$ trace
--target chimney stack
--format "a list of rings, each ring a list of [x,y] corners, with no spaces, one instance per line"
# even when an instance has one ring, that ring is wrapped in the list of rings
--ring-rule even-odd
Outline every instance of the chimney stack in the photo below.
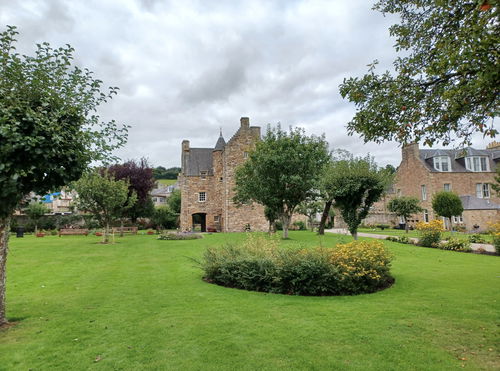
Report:
[[[182,143],[182,148],[183,152],[189,152],[190,148],[190,144],[189,140],[183,140]]]
[[[243,129],[249,129],[249,118],[247,117],[241,117],[240,122],[242,130]]]

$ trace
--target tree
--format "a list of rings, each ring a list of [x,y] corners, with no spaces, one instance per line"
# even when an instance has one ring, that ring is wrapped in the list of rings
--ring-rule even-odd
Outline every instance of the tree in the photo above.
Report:
[[[128,126],[119,127],[114,121],[102,123],[96,112],[97,108],[115,95],[118,88],[110,88],[108,92],[101,91],[102,82],[94,78],[91,71],[72,66],[73,53],[74,49],[69,45],[54,50],[46,43],[38,45],[34,56],[21,56],[15,52],[15,37],[17,33],[15,27],[7,26],[7,30],[0,33],[0,242],[0,326],[8,321],[5,316],[5,276],[10,218],[19,202],[29,193],[44,194],[53,189],[57,189],[79,178],[90,162],[112,158],[112,151],[126,143]]]
[[[314,229],[314,221],[317,214],[323,211],[324,206],[324,202],[317,199],[311,198],[307,199],[298,205],[297,212],[304,215],[308,218],[308,224],[312,232]]]
[[[283,224],[283,237],[288,239],[288,230],[291,218],[298,204],[314,194],[314,190],[317,186],[319,176],[323,167],[329,161],[328,146],[324,137],[306,136],[302,128],[292,129],[288,132],[283,131],[279,125],[276,129],[269,128],[263,140],[257,143],[255,150],[250,153],[247,161],[237,169],[235,177],[236,181],[234,201],[238,203],[256,202],[261,204],[265,207],[271,208],[273,212],[279,216]]]
[[[171,194],[167,200],[167,204],[171,211],[177,214],[180,214],[181,210],[181,191],[177,189],[171,193]]]
[[[130,160],[122,164],[115,164],[108,167],[107,170],[116,180],[127,180],[129,184],[129,197],[135,193],[137,197],[137,202],[131,207],[125,210],[124,211],[123,217],[128,217],[135,222],[138,217],[151,217],[154,210],[154,206],[150,196],[151,191],[155,185],[155,180],[153,176],[153,170],[149,165],[146,159],[142,158],[140,161]]]
[[[94,171],[85,174],[79,180],[74,183],[74,187],[78,195],[76,202],[78,209],[93,214],[104,228],[105,230],[103,242],[108,244],[110,226],[112,222],[121,217],[124,211],[134,205],[137,199],[135,192],[129,195],[129,183],[124,180],[116,180],[106,171],[103,173],[97,169],[92,170]]]
[[[497,165],[496,170],[496,174],[494,178],[496,182],[496,184],[492,184],[492,189],[496,192],[497,196],[499,196],[500,198],[500,165]]]
[[[395,198],[389,201],[388,206],[388,210],[403,218],[405,223],[405,229],[407,234],[409,230],[409,226],[407,220],[412,214],[418,213],[423,211],[419,204],[420,202],[418,198],[414,197],[406,196]]]
[[[39,202],[31,202],[24,211],[25,213],[34,224],[35,226],[35,234],[39,233],[38,232],[38,223],[41,218],[47,213],[49,212],[49,209],[43,204]]]
[[[165,228],[170,229],[175,228],[177,224],[177,214],[168,206],[162,206],[155,209],[152,217],[152,221],[155,227],[159,229]]]
[[[354,157],[349,154],[333,160],[324,172],[322,183],[323,194],[328,195],[323,215],[328,215],[329,207],[334,203],[335,207],[339,209],[341,215],[354,239],[357,239],[357,230],[359,225],[367,215],[372,205],[379,200],[392,182],[393,175],[384,169],[379,169],[373,160],[369,155],[363,158],[359,157]]]
[[[452,229],[452,216],[458,216],[462,214],[463,210],[463,206],[460,197],[456,194],[452,192],[448,191],[441,191],[434,194],[432,201],[432,207],[435,213],[440,216],[450,219],[450,229]]]
[[[179,172],[180,174],[181,168],[177,167],[173,167],[166,169],[166,168],[162,166],[158,166],[153,169],[153,174],[155,179],[177,179]]]
[[[493,121],[498,114],[500,98],[500,56],[498,46],[500,41],[498,29],[499,10],[498,2],[493,0],[479,1],[452,0],[448,1],[418,0],[381,0],[373,7],[380,12],[399,15],[400,23],[390,27],[390,35],[396,37],[395,50],[403,54],[393,62],[395,73],[387,72],[379,75],[374,72],[377,61],[371,63],[368,73],[361,78],[347,78],[340,86],[341,95],[356,105],[357,111],[354,117],[347,125],[349,133],[358,133],[367,141],[382,142],[388,140],[395,140],[401,143],[422,142],[428,146],[436,142],[448,145],[455,137],[463,139],[463,143],[470,144],[471,134],[478,132],[493,138],[498,132]]]

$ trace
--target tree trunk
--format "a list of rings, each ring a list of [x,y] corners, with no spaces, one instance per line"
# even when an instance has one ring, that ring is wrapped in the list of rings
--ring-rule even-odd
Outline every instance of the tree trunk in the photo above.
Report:
[[[269,235],[273,235],[272,234],[276,233],[276,225],[275,221],[269,221]]]
[[[38,230],[37,223],[35,223],[35,237],[38,233]]]
[[[106,244],[109,243],[109,223],[106,223],[105,226],[104,241],[102,242]]]
[[[288,232],[291,216],[290,216],[287,214],[283,214],[281,220],[282,218],[283,230],[283,238],[286,239],[288,238]]]
[[[311,230],[312,233],[314,230],[314,216],[310,216],[312,217],[309,217],[309,222]]]
[[[329,212],[333,202],[333,200],[330,200],[325,203],[325,207],[323,212],[318,230],[318,234],[320,235],[324,235],[324,231],[327,218],[328,218]]]
[[[354,240],[358,240],[358,233],[356,230],[355,232],[351,232],[351,234]]]
[[[408,222],[406,217],[404,217],[405,227],[405,233],[408,234],[409,232],[409,227]]]
[[[0,326],[7,323],[6,312],[6,267],[8,248],[8,243],[10,227],[10,217],[5,218],[0,218]]]

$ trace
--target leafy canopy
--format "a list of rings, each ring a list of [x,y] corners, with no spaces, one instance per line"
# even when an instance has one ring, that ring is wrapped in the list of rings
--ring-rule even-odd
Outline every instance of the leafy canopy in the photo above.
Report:
[[[6,30],[0,34],[0,219],[10,215],[24,195],[32,191],[38,194],[44,194],[51,190],[59,188],[79,178],[91,161],[110,160],[112,151],[126,142],[127,136],[127,126],[120,127],[114,122],[101,122],[96,110],[100,105],[108,101],[117,92],[117,88],[111,88],[106,92],[101,91],[102,81],[94,78],[92,72],[72,65],[74,49],[68,45],[55,49],[51,48],[48,43],[38,44],[34,56],[19,55],[15,52],[16,28],[8,25]]]
[[[76,203],[78,209],[93,214],[106,229],[106,237],[105,242],[107,242],[107,236],[110,224],[115,220],[123,215],[123,211],[133,206],[138,198],[134,192],[129,196],[129,183],[125,180],[116,180],[106,171],[102,172],[95,168],[94,170],[83,175],[81,179],[74,183],[74,187],[78,195]]]
[[[345,152],[332,161],[323,174],[321,185],[322,191],[326,200],[333,200],[335,207],[339,209],[341,215],[344,221],[348,226],[349,231],[356,239],[358,226],[367,215],[372,205],[378,201],[392,182],[394,176],[388,169],[379,169],[371,156],[361,157],[354,157],[350,154]]]
[[[153,170],[149,165],[146,159],[142,158],[140,161],[130,160],[122,164],[115,164],[108,167],[107,170],[116,180],[126,180],[129,184],[129,197],[135,193],[137,197],[137,201],[133,206],[128,209],[124,210],[123,216],[129,217],[134,221],[139,217],[150,217],[154,211],[154,206],[150,196],[151,191],[155,185],[155,180],[153,176]]]
[[[408,225],[407,220],[411,215],[424,211],[420,206],[420,202],[418,198],[409,196],[403,196],[390,200],[387,206],[389,211],[395,213],[395,214],[404,218],[406,226],[406,231],[408,231]]]
[[[402,54],[393,63],[395,73],[374,74],[377,61],[370,65],[369,73],[360,78],[347,78],[340,86],[341,95],[356,105],[358,111],[348,125],[349,134],[358,133],[367,141],[381,142],[391,140],[406,143],[423,141],[427,145],[441,142],[446,145],[453,141],[455,135],[469,145],[471,136],[475,131],[491,137],[499,133],[492,120],[498,115],[500,96],[500,56],[498,49],[500,41],[498,0],[490,0],[486,2],[457,0],[444,1],[424,0],[382,0],[375,4],[374,9],[399,16],[401,22],[390,27],[390,34],[396,38],[395,50]]]
[[[461,215],[463,211],[463,206],[461,201],[458,195],[452,192],[448,191],[441,191],[433,195],[432,204],[433,209],[437,215],[448,218]]]
[[[257,143],[255,150],[249,154],[249,159],[236,171],[235,202],[239,203],[256,202],[272,210],[271,214],[277,215],[282,219],[284,235],[286,239],[290,219],[297,205],[308,198],[314,196],[318,183],[318,179],[323,168],[329,160],[328,145],[323,136],[306,136],[303,129],[298,128],[285,131],[279,126],[274,129],[268,127],[267,132],[263,140]]]

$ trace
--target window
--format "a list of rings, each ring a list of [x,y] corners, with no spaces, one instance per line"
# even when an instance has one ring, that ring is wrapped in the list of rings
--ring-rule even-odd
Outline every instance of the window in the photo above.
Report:
[[[243,151],[243,158],[246,159],[248,158],[249,154],[249,153],[245,151],[244,153]]]
[[[424,209],[424,213],[423,216],[424,222],[429,222],[429,217],[428,210],[426,209]]]
[[[215,217],[214,215],[214,222],[218,223],[219,221],[220,223],[220,218],[217,214]]]
[[[443,186],[444,191],[451,191],[451,184],[449,183],[445,183]]]
[[[426,185],[421,185],[421,194],[422,200],[426,200],[427,198]]]
[[[466,169],[475,172],[485,171],[489,171],[489,165],[487,159],[487,157],[483,156],[468,156],[470,157],[466,157]]]
[[[397,196],[400,197],[401,197],[402,193],[401,189],[397,189]]]
[[[433,158],[434,164],[434,168],[439,171],[446,172],[452,171],[451,170],[450,158],[447,156],[438,156]]]
[[[200,173],[201,177],[201,179],[206,179],[207,173],[209,172],[205,171],[201,171]]]
[[[476,186],[476,197],[481,198],[489,198],[490,196],[490,188],[488,183],[477,183]]]
[[[198,199],[199,202],[205,202],[207,198],[206,196],[206,192],[199,192]]]
[[[458,224],[462,224],[463,222],[463,216],[461,215],[459,216],[454,216],[452,217],[453,223]]]

